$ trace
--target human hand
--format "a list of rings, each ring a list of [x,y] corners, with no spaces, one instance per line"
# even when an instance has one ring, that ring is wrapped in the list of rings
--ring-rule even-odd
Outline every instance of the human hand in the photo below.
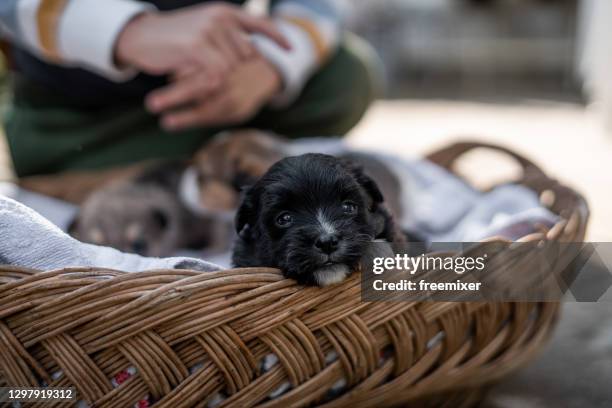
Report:
[[[119,36],[115,48],[115,57],[119,65],[134,67],[146,73],[155,75],[188,73],[206,71],[210,79],[221,78],[239,61],[249,58],[254,54],[255,50],[248,36],[249,33],[260,33],[269,37],[285,48],[290,46],[271,21],[265,18],[253,16],[239,7],[222,3],[214,3],[209,5],[199,5],[164,13],[154,12],[142,14],[127,24]]]
[[[162,126],[169,130],[180,130],[186,128],[198,126],[210,126],[236,124],[246,121],[255,115],[259,109],[271,99],[280,89],[282,81],[280,75],[270,62],[257,55],[246,62],[240,65],[228,75],[225,82],[211,84],[205,72],[201,72],[181,77],[171,84],[158,90],[153,91],[147,98],[147,107],[154,113],[162,113],[161,122]],[[186,102],[195,102],[195,104],[187,108],[169,111],[185,105]]]

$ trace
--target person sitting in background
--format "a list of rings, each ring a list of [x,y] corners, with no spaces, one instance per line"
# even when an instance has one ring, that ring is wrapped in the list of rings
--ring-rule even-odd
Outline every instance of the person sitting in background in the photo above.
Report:
[[[244,126],[267,129],[291,137],[310,135],[343,135],[360,119],[373,97],[372,71],[367,46],[341,32],[341,7],[335,0],[270,0],[270,18],[251,15],[241,6],[244,1],[164,0],[3,0],[0,5],[0,31],[11,43],[11,55],[16,72],[12,81],[14,97],[5,121],[5,128],[16,171],[19,176],[59,172],[67,170],[104,168],[155,158],[180,158],[189,156],[213,134],[226,128]]]

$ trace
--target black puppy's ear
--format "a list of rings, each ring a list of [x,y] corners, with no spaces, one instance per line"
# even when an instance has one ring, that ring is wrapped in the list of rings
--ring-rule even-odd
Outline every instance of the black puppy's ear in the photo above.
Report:
[[[237,171],[234,175],[231,181],[232,186],[235,190],[240,191],[245,186],[251,185],[257,181],[255,177],[248,173],[243,171]]]
[[[363,167],[362,167],[347,159],[342,160],[343,164],[351,173],[356,180],[360,185],[372,199],[373,207],[375,207],[380,203],[384,202],[384,198],[378,186],[374,180],[364,172]]]
[[[243,239],[247,240],[251,239],[251,229],[256,217],[256,204],[254,194],[251,187],[243,189],[242,199],[235,218],[235,226],[237,234]]]
[[[360,177],[357,178],[358,181],[365,190],[370,196],[375,204],[379,204],[384,202],[384,198],[378,186],[374,180],[362,171],[360,171]]]

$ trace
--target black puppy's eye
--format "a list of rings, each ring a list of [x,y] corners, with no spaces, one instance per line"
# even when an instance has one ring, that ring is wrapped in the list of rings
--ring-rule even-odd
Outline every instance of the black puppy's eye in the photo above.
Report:
[[[346,201],[342,203],[342,209],[345,214],[349,215],[353,215],[357,213],[357,206],[354,202],[350,201]]]
[[[277,216],[276,221],[277,226],[281,227],[282,228],[286,228],[290,226],[293,222],[293,217],[290,213],[286,212],[282,212]]]

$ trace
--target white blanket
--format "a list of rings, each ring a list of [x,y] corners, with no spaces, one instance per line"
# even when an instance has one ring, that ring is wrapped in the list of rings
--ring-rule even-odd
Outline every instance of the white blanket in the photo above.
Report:
[[[111,248],[82,243],[69,236],[56,225],[32,209],[4,195],[0,195],[0,264],[44,270],[50,270],[71,267],[99,267],[131,272],[161,269],[190,269],[204,271],[213,271],[221,268],[217,265],[197,259],[181,257],[165,258],[147,258],[136,255],[123,253]],[[13,188],[12,195],[40,209],[46,216],[66,228],[75,208],[68,204]]]

